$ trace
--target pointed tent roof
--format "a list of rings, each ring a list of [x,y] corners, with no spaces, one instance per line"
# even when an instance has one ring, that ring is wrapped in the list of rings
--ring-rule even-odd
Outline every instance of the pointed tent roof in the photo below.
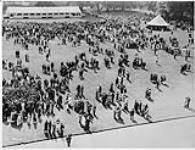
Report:
[[[157,16],[149,22],[148,21],[147,26],[169,26],[169,24],[159,15]]]

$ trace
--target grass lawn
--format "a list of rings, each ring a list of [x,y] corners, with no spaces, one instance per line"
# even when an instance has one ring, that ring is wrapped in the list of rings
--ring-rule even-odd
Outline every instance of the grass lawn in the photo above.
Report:
[[[195,109],[194,94],[193,95],[194,83],[194,70],[186,76],[180,74],[180,65],[184,64],[184,58],[179,56],[177,60],[174,60],[172,56],[162,51],[158,51],[160,66],[155,65],[155,58],[151,49],[147,49],[139,53],[147,63],[148,72],[143,70],[134,70],[130,64],[129,71],[130,69],[131,75],[132,83],[125,82],[128,91],[129,101],[129,108],[133,107],[135,99],[141,100],[149,105],[150,109],[150,113],[153,121],[174,117],[178,117],[191,115],[195,115],[194,112],[187,110],[183,108],[185,97],[189,95],[192,99],[191,107]],[[116,56],[114,59],[115,63],[110,70],[107,70],[103,63],[104,56],[100,55],[95,57],[97,59],[100,61],[100,70],[96,74],[91,70],[84,74],[85,80],[81,82],[78,76],[78,72],[73,73],[74,77],[70,84],[70,89],[74,98],[76,86],[79,84],[83,84],[85,88],[84,95],[91,101],[97,105],[97,113],[98,119],[94,121],[91,127],[92,131],[109,128],[112,128],[126,125],[133,124],[129,119],[129,115],[122,113],[125,124],[118,124],[113,118],[113,110],[107,110],[101,105],[95,101],[95,89],[100,83],[104,89],[102,90],[107,92],[110,85],[114,81],[117,74],[117,62],[120,55],[116,50]],[[24,50],[21,46],[13,44],[13,40],[6,41],[3,36],[3,58],[16,63],[15,54],[15,50],[20,50],[23,61],[24,63],[24,55],[29,52],[30,59],[30,63],[25,63],[25,65],[29,67],[31,74],[37,74],[42,77],[42,79],[50,77],[42,74],[41,69],[41,64],[46,63],[45,56],[38,53],[38,48],[29,44],[29,51]],[[26,123],[20,130],[13,128],[9,125],[3,124],[2,128],[3,132],[3,145],[13,144],[35,140],[44,139],[45,137],[43,131],[44,117],[43,122],[38,125],[37,129],[34,129],[33,126],[29,129]],[[55,68],[58,73],[59,71],[61,61],[65,62],[68,60],[74,59],[74,56],[82,52],[87,52],[87,58],[94,57],[88,51],[89,46],[84,42],[78,47],[72,47],[70,43],[66,46],[58,45],[56,41],[52,41],[48,44],[51,50],[51,61],[55,63]],[[84,132],[80,127],[78,121],[78,114],[72,112],[71,115],[64,111],[58,112],[56,109],[56,115],[54,120],[58,118],[65,124],[65,133],[80,133]],[[162,92],[159,92],[150,81],[150,72],[155,72],[161,74],[165,74],[167,77],[167,82],[170,87],[161,87]],[[176,31],[174,34],[182,45],[185,45],[187,41],[187,33],[180,31]],[[152,96],[155,102],[151,103],[144,98],[145,91],[148,87],[152,89]],[[148,122],[137,115],[134,117],[138,124]],[[128,50],[131,64],[132,64],[133,58],[135,54],[135,50]],[[11,77],[11,73],[3,70],[3,78],[10,79]],[[104,48],[112,49],[112,45],[109,43],[105,43],[100,45]],[[168,37],[170,33],[162,33],[162,37]],[[192,57],[190,61],[194,69],[194,57]]]

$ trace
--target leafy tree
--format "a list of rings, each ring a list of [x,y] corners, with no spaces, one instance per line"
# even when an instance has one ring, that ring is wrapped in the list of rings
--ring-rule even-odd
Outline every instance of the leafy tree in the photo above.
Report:
[[[173,19],[180,21],[187,21],[191,23],[192,25],[194,21],[194,14],[193,16],[194,10],[194,2],[192,1],[180,1],[176,2],[177,1],[173,2],[169,2],[167,3],[169,16]]]

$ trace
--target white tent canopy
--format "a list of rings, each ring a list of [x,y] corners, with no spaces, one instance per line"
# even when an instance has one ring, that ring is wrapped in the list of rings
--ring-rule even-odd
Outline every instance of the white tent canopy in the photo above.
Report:
[[[157,16],[149,22],[148,21],[147,26],[169,26],[169,24],[159,15]]]

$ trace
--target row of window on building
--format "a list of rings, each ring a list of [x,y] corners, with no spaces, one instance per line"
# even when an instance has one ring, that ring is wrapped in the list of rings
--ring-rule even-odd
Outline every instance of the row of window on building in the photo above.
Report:
[[[68,16],[72,15],[70,16],[79,16],[82,14],[78,13],[11,13],[10,15],[11,17],[18,16],[25,16],[23,17],[28,16],[64,16],[64,15]]]

